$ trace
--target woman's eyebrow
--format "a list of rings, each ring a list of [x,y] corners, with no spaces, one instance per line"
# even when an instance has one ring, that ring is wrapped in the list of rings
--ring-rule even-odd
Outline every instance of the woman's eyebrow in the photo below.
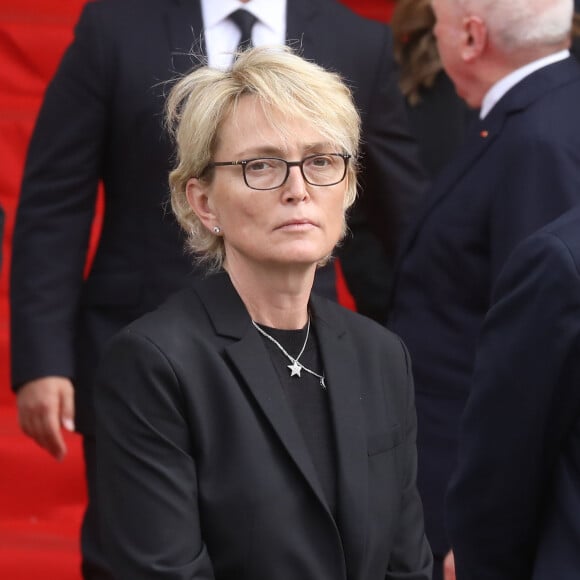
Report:
[[[285,158],[287,155],[287,150],[281,147],[267,146],[258,146],[245,149],[238,155],[238,159],[257,157],[274,157]],[[318,142],[314,143],[307,143],[298,147],[303,153],[308,154],[315,152],[329,152],[331,148],[330,144],[326,142]]]

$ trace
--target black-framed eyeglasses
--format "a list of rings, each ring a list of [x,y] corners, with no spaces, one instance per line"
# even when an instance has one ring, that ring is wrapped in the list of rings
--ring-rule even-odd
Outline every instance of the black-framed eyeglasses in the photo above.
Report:
[[[249,188],[257,190],[271,190],[281,187],[288,179],[291,167],[295,166],[300,167],[301,173],[306,183],[316,186],[331,186],[339,183],[344,180],[351,155],[343,153],[312,154],[299,161],[287,161],[283,159],[274,157],[265,157],[225,162],[212,162],[207,165],[206,169],[225,166],[241,166],[245,183]]]

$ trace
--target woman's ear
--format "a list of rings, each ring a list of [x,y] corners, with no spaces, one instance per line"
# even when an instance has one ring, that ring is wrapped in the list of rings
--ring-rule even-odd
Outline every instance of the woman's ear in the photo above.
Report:
[[[208,184],[198,178],[190,178],[186,185],[186,197],[191,208],[208,230],[212,230],[218,223],[217,217],[213,210],[212,204],[208,192]]]

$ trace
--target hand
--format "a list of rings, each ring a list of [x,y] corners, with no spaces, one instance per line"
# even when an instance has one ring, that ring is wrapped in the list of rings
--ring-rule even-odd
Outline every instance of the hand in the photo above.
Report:
[[[62,427],[69,431],[74,431],[74,389],[71,381],[67,378],[54,376],[37,379],[26,383],[18,390],[17,401],[19,421],[22,431],[59,461],[65,458],[67,448],[61,431]]]
[[[453,551],[449,551],[445,557],[443,564],[443,576],[444,580],[456,580],[455,567],[454,556]]]

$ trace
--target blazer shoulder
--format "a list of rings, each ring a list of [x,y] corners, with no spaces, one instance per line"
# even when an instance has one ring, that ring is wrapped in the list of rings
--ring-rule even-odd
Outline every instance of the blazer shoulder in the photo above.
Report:
[[[360,45],[357,44],[357,53],[362,48],[369,46],[374,46],[384,42],[392,43],[392,29],[387,23],[365,17],[355,12],[349,7],[334,0],[328,0],[314,3],[313,9],[316,14],[316,20],[327,23],[323,32],[321,27],[319,42],[338,34],[343,42],[349,43],[355,38]],[[293,9],[289,5],[289,10]]]
[[[334,19],[333,25],[337,25],[341,22],[345,22],[352,28],[360,27],[361,30],[366,30],[383,31],[386,29],[390,30],[389,25],[374,19],[369,18],[357,13],[348,6],[334,0],[326,0],[317,4],[322,13],[328,16],[332,16]]]
[[[573,56],[564,60],[554,63],[538,70],[526,77],[509,90],[492,111],[491,116],[496,108],[499,112],[524,113],[528,118],[554,116],[549,121],[553,125],[553,130],[560,130],[560,124],[554,124],[554,119],[566,119],[573,124],[575,116],[571,114],[577,110],[577,104],[580,93],[580,65]]]
[[[122,30],[125,34],[129,34],[133,31],[142,31],[145,23],[151,22],[158,26],[160,19],[175,3],[165,0],[91,0],[83,6],[81,19],[95,19],[111,30]]]
[[[394,349],[398,351],[405,348],[400,337],[380,323],[363,315],[342,306],[332,301],[325,298],[317,297],[318,309],[322,303],[326,311],[323,315],[323,319],[327,320],[332,324],[336,324],[329,320],[329,316],[333,318],[343,327],[344,331],[351,335],[355,344],[360,345],[364,348],[377,347]]]
[[[580,207],[575,207],[527,238],[522,244],[522,246],[533,247],[540,247],[546,253],[566,253],[573,262],[575,266],[576,272],[580,274]]]
[[[135,14],[136,13],[145,14],[152,10],[164,10],[172,4],[166,0],[90,0],[85,5],[85,9],[116,13],[118,12],[129,11]]]
[[[208,317],[198,296],[192,288],[186,288],[173,294],[156,309],[143,315],[125,327],[121,332],[125,334],[138,334],[161,347],[165,345],[169,347],[185,340],[192,340],[203,337],[210,325]]]

